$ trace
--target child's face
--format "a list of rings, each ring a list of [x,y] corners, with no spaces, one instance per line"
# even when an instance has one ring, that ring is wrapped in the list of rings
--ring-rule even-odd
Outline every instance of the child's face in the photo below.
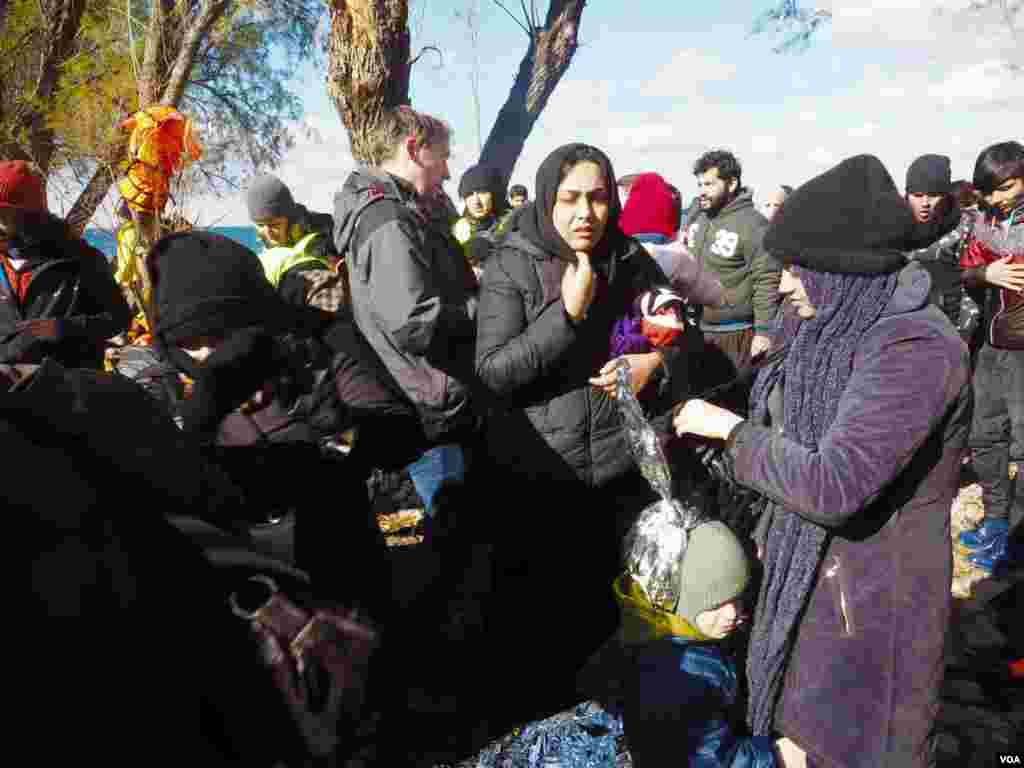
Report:
[[[736,630],[743,622],[745,618],[742,612],[740,601],[736,599],[725,603],[717,607],[702,612],[696,616],[697,629],[707,637],[716,640],[723,639]]]

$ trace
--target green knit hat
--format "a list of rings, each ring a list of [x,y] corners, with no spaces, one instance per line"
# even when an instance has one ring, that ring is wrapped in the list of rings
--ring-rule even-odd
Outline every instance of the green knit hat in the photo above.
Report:
[[[679,598],[675,613],[693,625],[699,613],[739,597],[745,590],[751,578],[751,571],[748,558],[738,538],[725,524],[719,521],[710,521],[700,525],[693,530],[679,570]]]

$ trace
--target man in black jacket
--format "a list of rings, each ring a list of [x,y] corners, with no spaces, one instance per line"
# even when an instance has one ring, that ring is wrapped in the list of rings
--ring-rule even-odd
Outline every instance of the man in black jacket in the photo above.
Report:
[[[973,224],[973,218],[963,213],[952,193],[950,159],[945,156],[929,154],[918,157],[908,168],[905,188],[906,198],[914,219],[914,229],[908,245],[907,258],[921,263],[932,279],[931,299],[956,326],[959,321],[961,303],[964,295],[963,276],[959,263],[960,252]]]
[[[131,318],[131,310],[115,282],[110,268],[102,254],[68,232],[64,222],[47,211],[43,180],[23,161],[0,162],[0,364],[32,364],[51,356],[69,367],[101,368],[105,341],[128,328]]]

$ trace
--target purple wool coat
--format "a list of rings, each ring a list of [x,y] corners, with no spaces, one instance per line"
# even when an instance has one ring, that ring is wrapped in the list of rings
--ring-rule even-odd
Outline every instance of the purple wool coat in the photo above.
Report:
[[[930,279],[918,265],[909,265],[900,275],[898,287],[879,321],[864,337],[835,419],[815,451],[804,448],[771,426],[744,422],[730,434],[729,445],[737,480],[830,530],[832,536],[796,640],[776,712],[775,727],[807,751],[817,765],[829,768],[923,767],[929,763],[931,726],[938,710],[945,634],[949,618],[952,565],[949,520],[972,408],[967,349],[945,316],[928,302]],[[771,419],[781,425],[781,399],[775,393]]]

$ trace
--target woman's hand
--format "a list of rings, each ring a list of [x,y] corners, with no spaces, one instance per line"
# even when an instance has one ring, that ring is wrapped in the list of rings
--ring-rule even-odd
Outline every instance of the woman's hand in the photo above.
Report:
[[[785,736],[775,741],[775,747],[777,754],[780,759],[782,764],[782,768],[806,768],[807,765],[806,752]]]
[[[984,273],[985,282],[996,287],[1024,293],[1024,263],[1012,263],[1013,256],[1006,256],[986,266]]]
[[[595,279],[590,260],[589,254],[580,252],[577,254],[577,263],[568,265],[562,277],[562,296],[566,311],[575,324],[579,322],[585,317],[594,297],[595,287]]]
[[[771,346],[771,337],[765,334],[755,334],[752,339],[750,351],[750,357],[755,358],[767,352]]]
[[[598,375],[589,379],[590,384],[603,390],[610,396],[614,396],[616,390],[617,376],[616,371],[621,361],[625,360],[630,366],[631,391],[635,394],[639,393],[650,381],[654,373],[662,363],[662,355],[658,352],[643,354],[627,354],[609,361],[599,370]]]
[[[736,425],[745,420],[728,410],[699,399],[693,399],[686,402],[673,419],[673,423],[678,436],[690,434],[713,439],[725,440]]]

